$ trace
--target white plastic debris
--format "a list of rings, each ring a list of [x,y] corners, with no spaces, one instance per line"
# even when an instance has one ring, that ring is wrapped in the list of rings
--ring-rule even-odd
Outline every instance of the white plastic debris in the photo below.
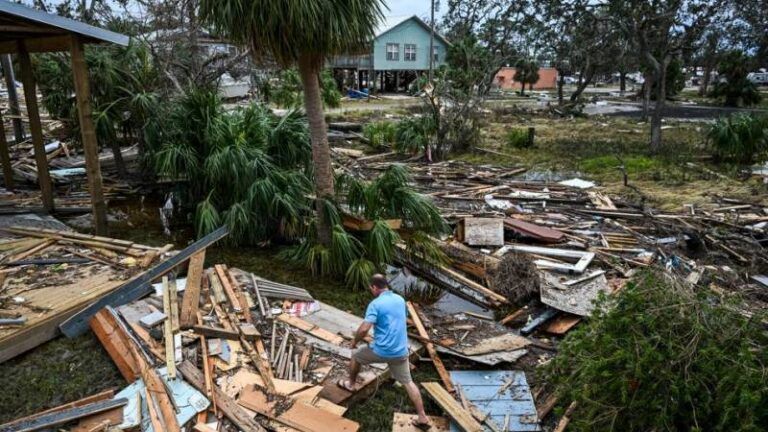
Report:
[[[582,189],[587,189],[595,187],[597,185],[593,182],[577,178],[566,180],[564,181],[560,181],[559,184],[567,186],[574,187]]]

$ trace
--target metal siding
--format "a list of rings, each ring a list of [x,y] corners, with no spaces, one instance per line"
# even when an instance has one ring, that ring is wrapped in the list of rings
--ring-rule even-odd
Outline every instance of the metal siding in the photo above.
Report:
[[[429,58],[427,54],[429,50],[430,32],[426,30],[413,19],[409,19],[376,38],[374,42],[374,70],[429,70]],[[389,43],[395,43],[399,44],[399,61],[388,61],[386,58],[386,45]],[[435,37],[434,44],[439,49],[439,57],[438,62],[435,62],[435,69],[444,63],[447,47],[438,37]],[[405,61],[404,56],[405,44],[416,44],[416,61]]]

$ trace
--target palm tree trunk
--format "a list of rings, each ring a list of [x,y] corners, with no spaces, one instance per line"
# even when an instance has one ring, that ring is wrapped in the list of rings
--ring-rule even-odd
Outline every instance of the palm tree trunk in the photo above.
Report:
[[[320,244],[326,246],[330,245],[332,228],[323,207],[323,199],[332,199],[334,192],[334,180],[329,146],[327,138],[327,128],[324,117],[319,80],[319,74],[322,63],[312,58],[301,57],[298,63],[298,67],[304,91],[304,103],[309,125],[311,139],[316,199],[315,205],[317,213],[317,238]]]

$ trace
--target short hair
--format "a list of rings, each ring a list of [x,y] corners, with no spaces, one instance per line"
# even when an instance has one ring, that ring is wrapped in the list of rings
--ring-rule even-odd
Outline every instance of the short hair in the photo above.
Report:
[[[374,274],[371,279],[371,284],[377,288],[381,289],[385,289],[389,288],[389,285],[387,280],[385,276],[381,274]]]

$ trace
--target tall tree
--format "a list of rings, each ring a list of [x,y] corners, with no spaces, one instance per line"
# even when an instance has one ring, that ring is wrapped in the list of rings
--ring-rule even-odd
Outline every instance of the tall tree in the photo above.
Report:
[[[662,143],[661,126],[667,95],[666,83],[668,67],[672,60],[692,49],[694,43],[707,28],[712,25],[726,7],[726,2],[722,0],[608,0],[606,6],[613,21],[622,31],[626,37],[634,41],[638,47],[641,59],[650,71],[649,76],[655,84],[655,105],[651,116],[650,147],[653,152],[659,152]],[[648,79],[645,88],[649,88]]]
[[[375,28],[382,18],[384,0],[201,0],[200,5],[201,18],[212,25],[231,40],[249,45],[254,56],[258,58],[270,57],[284,67],[297,65],[304,89],[304,102],[310,129],[316,198],[317,224],[317,239],[324,246],[330,245],[332,233],[325,209],[325,201],[334,199],[334,178],[324,116],[319,80],[319,74],[327,57],[367,46],[374,37]]]

